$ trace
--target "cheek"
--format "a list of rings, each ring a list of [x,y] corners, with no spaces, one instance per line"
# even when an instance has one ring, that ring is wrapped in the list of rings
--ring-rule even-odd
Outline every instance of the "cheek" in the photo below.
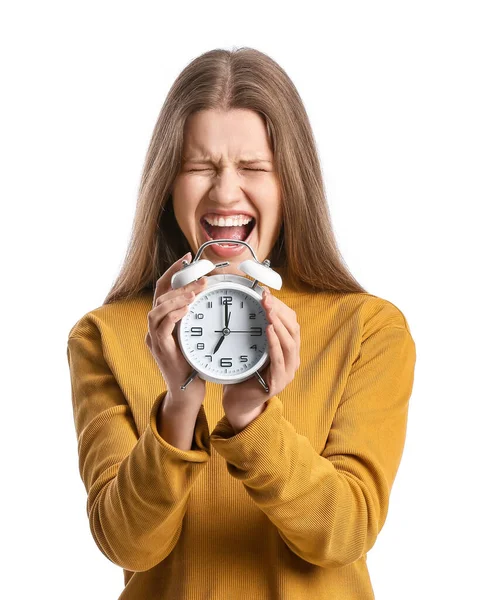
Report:
[[[193,185],[193,183],[179,182],[173,189],[173,208],[176,219],[182,230],[190,229],[196,221],[195,217],[196,213],[196,210],[202,196],[197,189],[198,186]]]
[[[282,213],[281,202],[281,195],[279,186],[276,181],[268,180],[254,187],[252,191],[252,198],[255,200],[257,208],[260,214],[270,225],[274,227],[280,222]]]

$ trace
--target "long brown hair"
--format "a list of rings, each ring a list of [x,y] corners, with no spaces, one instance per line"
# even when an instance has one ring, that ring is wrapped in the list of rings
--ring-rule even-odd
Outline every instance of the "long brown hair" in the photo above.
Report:
[[[187,119],[192,113],[206,109],[250,109],[259,113],[265,122],[281,187],[283,220],[280,234],[270,255],[271,267],[279,267],[298,290],[307,286],[312,291],[349,292],[366,292],[349,271],[337,246],[330,218],[314,136],[302,101],[293,83],[283,69],[272,59],[258,50],[244,47],[232,50],[216,49],[204,53],[188,64],[175,80],[160,111],[150,142],[143,169],[130,241],[121,270],[103,304],[135,296],[145,290],[154,290],[157,279],[177,260],[191,249],[176,221],[172,206],[171,187],[181,166],[184,126]]]

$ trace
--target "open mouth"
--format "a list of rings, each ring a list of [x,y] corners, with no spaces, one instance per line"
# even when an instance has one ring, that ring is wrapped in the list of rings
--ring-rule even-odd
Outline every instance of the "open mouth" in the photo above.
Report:
[[[210,225],[203,217],[201,220],[201,224],[209,240],[224,239],[231,239],[239,241],[244,241],[249,237],[255,226],[256,222],[254,218],[246,225],[230,226],[218,226]],[[235,246],[237,244],[225,244],[229,247]]]

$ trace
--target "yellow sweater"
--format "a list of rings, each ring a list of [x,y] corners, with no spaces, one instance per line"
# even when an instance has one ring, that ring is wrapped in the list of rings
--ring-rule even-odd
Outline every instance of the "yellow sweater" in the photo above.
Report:
[[[301,364],[292,382],[277,396],[271,397],[264,412],[236,435],[223,413],[221,385],[207,382],[205,399],[197,417],[192,449],[186,452],[170,445],[158,433],[155,417],[166,392],[163,377],[145,342],[148,312],[152,307],[152,292],[94,309],[77,321],[69,333],[67,353],[72,385],[73,416],[78,440],[79,470],[87,492],[87,511],[92,535],[102,554],[124,569],[122,600],[366,600],[374,598],[366,558],[386,520],[390,493],[402,457],[415,364],[415,345],[403,313],[391,302],[367,293],[300,293],[285,281],[281,290],[271,292],[295,311],[301,328]]]

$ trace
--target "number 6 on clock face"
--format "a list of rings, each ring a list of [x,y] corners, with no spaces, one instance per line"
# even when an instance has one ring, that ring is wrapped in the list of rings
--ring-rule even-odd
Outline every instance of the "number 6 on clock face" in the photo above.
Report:
[[[250,286],[251,282],[242,278],[237,278],[248,283],[239,283],[232,281],[225,281],[212,284],[196,297],[193,303],[189,304],[189,312],[179,321],[177,330],[180,348],[187,361],[205,380],[217,383],[229,383],[245,381],[262,368],[269,360],[266,327],[270,324],[261,302],[263,296]]]

